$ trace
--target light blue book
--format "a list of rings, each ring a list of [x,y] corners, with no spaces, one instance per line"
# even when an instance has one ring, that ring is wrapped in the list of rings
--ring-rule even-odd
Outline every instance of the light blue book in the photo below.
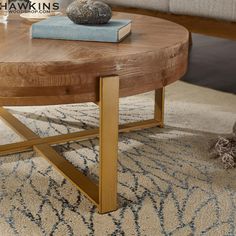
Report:
[[[131,20],[119,19],[111,19],[107,24],[101,25],[79,25],[72,22],[68,17],[64,16],[54,16],[47,19],[33,24],[32,27],[32,38],[56,39],[69,40],[93,41],[104,42],[119,42],[131,33]]]

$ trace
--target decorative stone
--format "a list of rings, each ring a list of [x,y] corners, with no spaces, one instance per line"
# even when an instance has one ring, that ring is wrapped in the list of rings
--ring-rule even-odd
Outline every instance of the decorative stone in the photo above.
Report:
[[[105,3],[100,1],[88,0],[76,0],[69,5],[66,12],[70,20],[77,24],[106,24],[111,19],[112,15],[112,11],[109,5]]]

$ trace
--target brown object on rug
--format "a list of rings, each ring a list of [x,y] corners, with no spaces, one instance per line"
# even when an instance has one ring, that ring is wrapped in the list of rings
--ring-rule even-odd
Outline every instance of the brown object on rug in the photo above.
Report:
[[[236,124],[235,122],[233,129],[233,133],[231,136],[227,137],[219,137],[218,140],[215,145],[215,151],[217,155],[217,157],[221,158],[222,162],[223,162],[226,169],[233,168],[235,168],[236,166]]]

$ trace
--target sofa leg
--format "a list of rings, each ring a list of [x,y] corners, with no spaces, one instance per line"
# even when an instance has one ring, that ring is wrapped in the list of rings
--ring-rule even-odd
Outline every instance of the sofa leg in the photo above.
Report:
[[[193,45],[192,32],[189,32],[189,49],[191,49]]]

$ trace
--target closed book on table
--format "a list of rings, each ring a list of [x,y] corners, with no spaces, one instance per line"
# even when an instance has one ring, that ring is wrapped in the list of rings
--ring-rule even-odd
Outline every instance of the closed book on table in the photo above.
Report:
[[[32,27],[32,38],[56,39],[67,40],[95,41],[102,42],[119,42],[127,36],[131,31],[131,20],[121,19],[111,19],[107,24],[99,25],[79,25],[72,22],[68,17],[64,16],[54,16],[47,19],[33,24]]]

